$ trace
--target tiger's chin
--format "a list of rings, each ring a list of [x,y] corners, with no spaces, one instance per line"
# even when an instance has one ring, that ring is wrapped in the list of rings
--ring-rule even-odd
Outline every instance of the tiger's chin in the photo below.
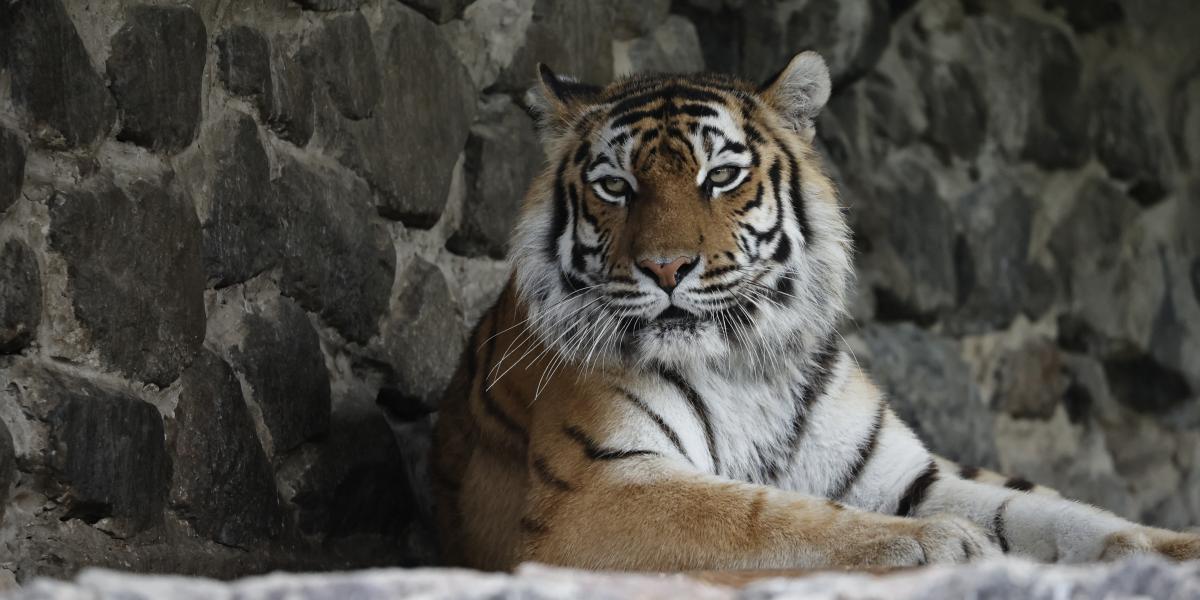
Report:
[[[630,346],[633,351],[635,361],[643,363],[657,363],[676,366],[683,366],[706,363],[712,360],[722,358],[728,351],[728,347],[717,326],[714,322],[690,316],[679,316],[667,315],[646,323],[642,328],[632,335]]]

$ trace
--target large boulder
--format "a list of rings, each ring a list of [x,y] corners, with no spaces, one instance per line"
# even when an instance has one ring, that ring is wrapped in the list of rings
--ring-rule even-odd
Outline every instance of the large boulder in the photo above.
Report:
[[[206,28],[199,15],[188,6],[164,7],[138,6],[130,9],[127,22],[113,38],[112,49],[107,62],[107,68],[121,119],[120,139],[157,150],[177,151],[190,144],[197,131],[201,112],[201,84],[208,49]]]
[[[135,379],[164,386],[173,381],[194,356],[203,339],[205,328],[200,226],[190,202],[148,180],[136,180],[128,191],[117,188],[102,174],[55,194],[49,205],[49,247],[65,261],[70,299],[76,318],[86,330],[103,363]]]
[[[182,375],[179,398],[174,412],[173,471],[171,502],[175,511],[189,521],[198,533],[221,544],[249,548],[279,534],[283,527],[284,516],[276,488],[273,469],[258,439],[255,426],[234,372],[223,360],[205,350]]]
[[[0,38],[6,41],[0,45],[0,63],[11,72],[11,87],[14,104],[23,113],[26,129],[37,144],[58,149],[68,149],[91,145],[108,132],[116,116],[115,104],[100,74],[96,71],[74,25],[59,0],[46,0],[35,2],[4,3],[0,8]]]
[[[16,240],[7,240],[0,248],[0,353],[16,353],[26,347],[35,337],[41,317],[42,306],[41,277],[35,255],[26,245]]]

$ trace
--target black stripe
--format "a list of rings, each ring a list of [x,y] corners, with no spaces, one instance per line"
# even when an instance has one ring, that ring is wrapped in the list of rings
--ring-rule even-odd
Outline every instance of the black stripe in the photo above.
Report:
[[[833,489],[836,491],[828,496],[834,499],[841,499],[847,494],[859,477],[877,448],[879,435],[882,428],[882,423],[885,413],[886,405],[881,401],[868,437],[859,445],[857,455],[848,473],[841,483]]]
[[[461,481],[455,479],[445,472],[436,463],[431,466],[430,470],[433,482],[440,485],[447,490],[451,492],[456,493],[461,490]]]
[[[677,388],[687,401],[703,426],[710,455],[715,471],[719,475],[721,471],[721,465],[716,446],[716,441],[714,429],[709,412],[705,403],[696,390],[682,378],[681,374],[666,368],[660,368],[660,376]]]
[[[959,476],[964,479],[971,480],[976,479],[980,473],[981,469],[976,466],[960,466]]]
[[[802,237],[801,244],[806,245],[812,242],[812,233],[808,215],[804,204],[800,176],[800,166],[795,156],[780,140],[774,139],[775,143],[785,155],[789,162],[789,192],[794,214]]]
[[[910,484],[900,499],[895,514],[902,517],[912,516],[925,498],[929,488],[937,480],[938,470],[936,463],[931,460],[925,469]]]
[[[658,455],[654,451],[639,449],[630,450],[605,448],[600,446],[577,426],[565,426],[564,431],[570,438],[580,444],[583,448],[586,456],[592,460],[615,460],[648,455]]]
[[[528,516],[520,518],[520,528],[525,531],[532,534],[539,535],[549,532],[548,526]]]
[[[590,143],[587,141],[583,141],[577,149],[574,155],[574,163],[581,166],[587,158],[590,152]]]
[[[992,526],[993,532],[1003,553],[1008,553],[1010,549],[1009,543],[1006,534],[1005,520],[1003,515],[1011,498],[1008,498],[999,505],[993,518]]]
[[[1004,483],[1004,487],[1020,491],[1028,491],[1034,488],[1034,484],[1033,483],[1023,478],[1017,477],[1011,477]]]
[[[571,484],[555,475],[550,469],[544,458],[535,455],[532,465],[533,470],[540,480],[547,485],[560,491],[567,492],[574,489]]]
[[[781,459],[765,468],[763,481],[767,483],[776,480],[784,466],[794,458],[805,431],[809,415],[811,415],[818,399],[824,395],[841,352],[832,334],[821,346],[814,357],[812,367],[807,376],[805,381],[794,394],[795,411],[788,435],[784,442],[785,452]]]
[[[677,433],[664,421],[662,417],[649,408],[641,399],[625,389],[619,388],[618,391],[653,421],[664,435],[684,458],[690,462],[693,462],[683,447],[680,439]]]
[[[556,171],[554,190],[553,209],[553,216],[546,237],[546,245],[545,250],[548,260],[553,264],[558,264],[558,241],[567,225],[568,216],[567,195],[563,178],[568,162],[565,157],[560,163]]]

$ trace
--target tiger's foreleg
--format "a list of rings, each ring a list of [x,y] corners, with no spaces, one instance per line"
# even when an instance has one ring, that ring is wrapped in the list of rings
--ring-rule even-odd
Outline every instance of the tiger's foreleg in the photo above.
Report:
[[[1010,489],[963,479],[957,475],[945,474],[931,484],[924,501],[913,514],[919,517],[940,514],[949,514],[965,517],[988,532],[1004,551],[1044,561],[1071,563],[1114,559],[1131,553],[1154,552],[1179,560],[1200,558],[1200,536],[1143,526],[1092,506],[1054,496]]]
[[[704,570],[900,566],[940,562],[960,562],[1000,553],[980,530],[961,519],[944,516],[922,519],[902,518],[855,509],[829,500],[699,473],[669,456],[669,450],[618,447],[595,441],[597,435],[577,428],[554,434],[570,438],[567,452],[533,451],[529,465],[530,497],[522,523],[525,560],[596,569],[663,570]]]

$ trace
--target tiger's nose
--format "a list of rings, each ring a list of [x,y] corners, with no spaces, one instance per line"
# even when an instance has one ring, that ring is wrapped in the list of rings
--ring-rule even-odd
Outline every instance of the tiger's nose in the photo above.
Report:
[[[660,257],[643,259],[637,263],[638,268],[655,280],[661,288],[669,292],[677,285],[679,280],[686,276],[694,266],[696,262],[696,257],[685,257],[681,256],[673,259]]]

